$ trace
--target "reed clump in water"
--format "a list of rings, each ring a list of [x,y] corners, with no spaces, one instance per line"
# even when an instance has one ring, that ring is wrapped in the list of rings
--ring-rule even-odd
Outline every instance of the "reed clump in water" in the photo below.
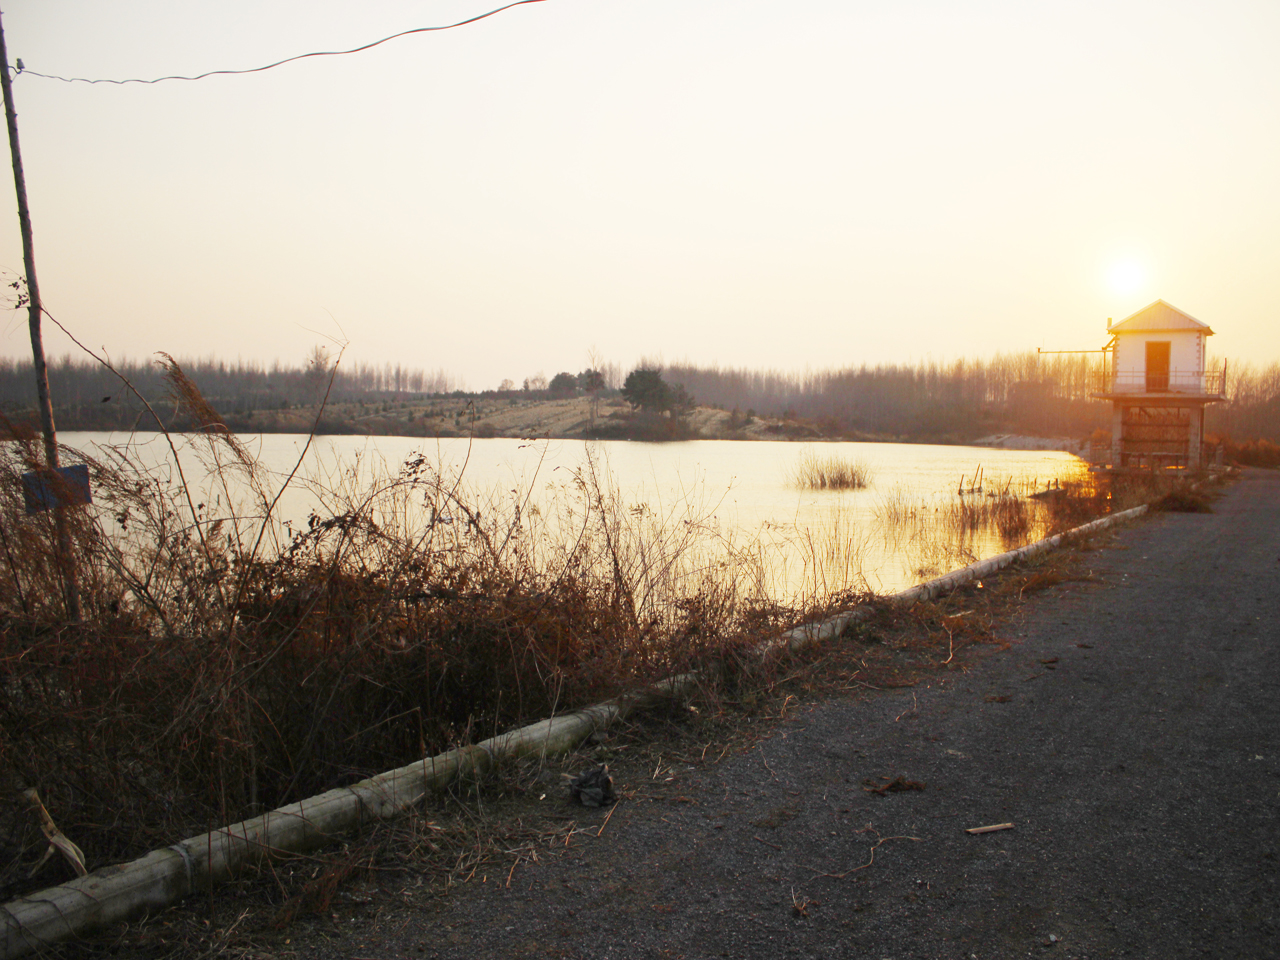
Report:
[[[1151,487],[1139,481],[1120,483],[1090,476],[1081,480],[1054,484],[1046,490],[1034,483],[986,482],[986,493],[963,488],[934,501],[913,497],[908,490],[898,486],[885,495],[877,509],[877,518],[886,539],[901,546],[912,558],[914,575],[923,580],[972,561],[984,552],[980,541],[994,537],[1004,549],[1013,549],[1033,540],[1071,529],[1115,510],[1122,510],[1151,498]]]
[[[946,532],[961,538],[978,531],[994,529],[1004,545],[1011,545],[1025,539],[1032,528],[1033,512],[1027,500],[1015,493],[1003,492],[987,496],[954,497],[943,504],[939,512],[939,523]]]
[[[864,460],[853,460],[837,455],[821,455],[813,451],[807,451],[800,459],[793,470],[790,477],[792,485],[801,489],[816,490],[854,490],[865,489],[871,482],[871,468]]]

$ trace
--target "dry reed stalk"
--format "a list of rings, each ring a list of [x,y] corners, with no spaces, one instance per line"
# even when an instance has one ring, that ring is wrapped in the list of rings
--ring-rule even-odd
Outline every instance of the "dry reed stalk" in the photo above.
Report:
[[[864,489],[869,485],[871,477],[871,466],[863,460],[852,460],[836,455],[822,456],[811,450],[805,452],[791,472],[791,484],[801,489],[820,490],[853,490]]]

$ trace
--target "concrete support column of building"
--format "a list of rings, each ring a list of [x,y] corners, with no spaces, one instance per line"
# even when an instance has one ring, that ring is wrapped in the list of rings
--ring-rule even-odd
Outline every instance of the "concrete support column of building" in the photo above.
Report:
[[[1199,471],[1202,467],[1202,440],[1204,407],[1190,409],[1189,413],[1187,463],[1188,470]]]
[[[1124,409],[1121,403],[1115,402],[1113,406],[1111,464],[1113,468],[1119,468],[1122,464],[1122,453],[1123,421]]]

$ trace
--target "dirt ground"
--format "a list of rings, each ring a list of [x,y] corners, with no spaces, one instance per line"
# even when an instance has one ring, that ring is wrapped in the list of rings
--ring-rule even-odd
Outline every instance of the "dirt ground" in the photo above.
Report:
[[[629,405],[619,397],[600,400],[593,422],[589,396],[560,399],[537,399],[482,397],[398,401],[381,403],[331,403],[326,407],[324,420],[329,431],[382,435],[511,437],[516,438],[581,438],[591,426],[605,426],[627,420]],[[776,418],[752,418],[750,422],[734,420],[730,411],[698,405],[684,418],[693,433],[705,439],[786,439],[790,437],[817,437],[817,432],[794,424],[788,426]],[[287,410],[262,410],[249,419],[231,417],[233,427],[239,431],[308,432],[316,421],[314,408],[297,407]]]
[[[378,867],[324,899],[324,910],[236,950],[231,935],[212,937],[207,955],[399,960],[403,958],[800,957],[945,958],[1274,957],[1280,955],[1280,696],[1280,625],[1280,471],[1246,471],[1207,514],[1159,513],[1118,532],[1100,549],[1077,555],[1078,576],[1039,592],[999,628],[1001,643],[979,645],[909,688],[871,690],[852,675],[845,691],[796,708],[787,701],[728,740],[698,744],[696,723],[658,750],[627,760],[628,743],[608,739],[592,748],[594,758],[611,760],[620,802],[599,811],[568,804],[557,768],[530,779],[506,821],[511,840],[457,872],[447,892],[395,866]],[[135,947],[162,956],[163,917]],[[234,906],[221,899],[216,925],[234,927]],[[972,835],[967,829],[1001,824],[1012,828]],[[430,822],[414,842],[432,847]]]

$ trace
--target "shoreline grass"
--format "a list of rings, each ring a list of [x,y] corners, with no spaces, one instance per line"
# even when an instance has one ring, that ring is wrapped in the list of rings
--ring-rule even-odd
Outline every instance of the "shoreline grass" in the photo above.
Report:
[[[1157,478],[1108,478],[1090,475],[1083,479],[1065,482],[1051,490],[1039,490],[1034,482],[1015,484],[1011,480],[993,484],[988,494],[953,493],[935,500],[921,499],[899,485],[882,496],[875,513],[881,535],[911,558],[911,570],[922,581],[978,559],[985,541],[995,540],[1004,551],[1080,526],[1088,521],[1150,501],[1168,488],[1168,483]]]

